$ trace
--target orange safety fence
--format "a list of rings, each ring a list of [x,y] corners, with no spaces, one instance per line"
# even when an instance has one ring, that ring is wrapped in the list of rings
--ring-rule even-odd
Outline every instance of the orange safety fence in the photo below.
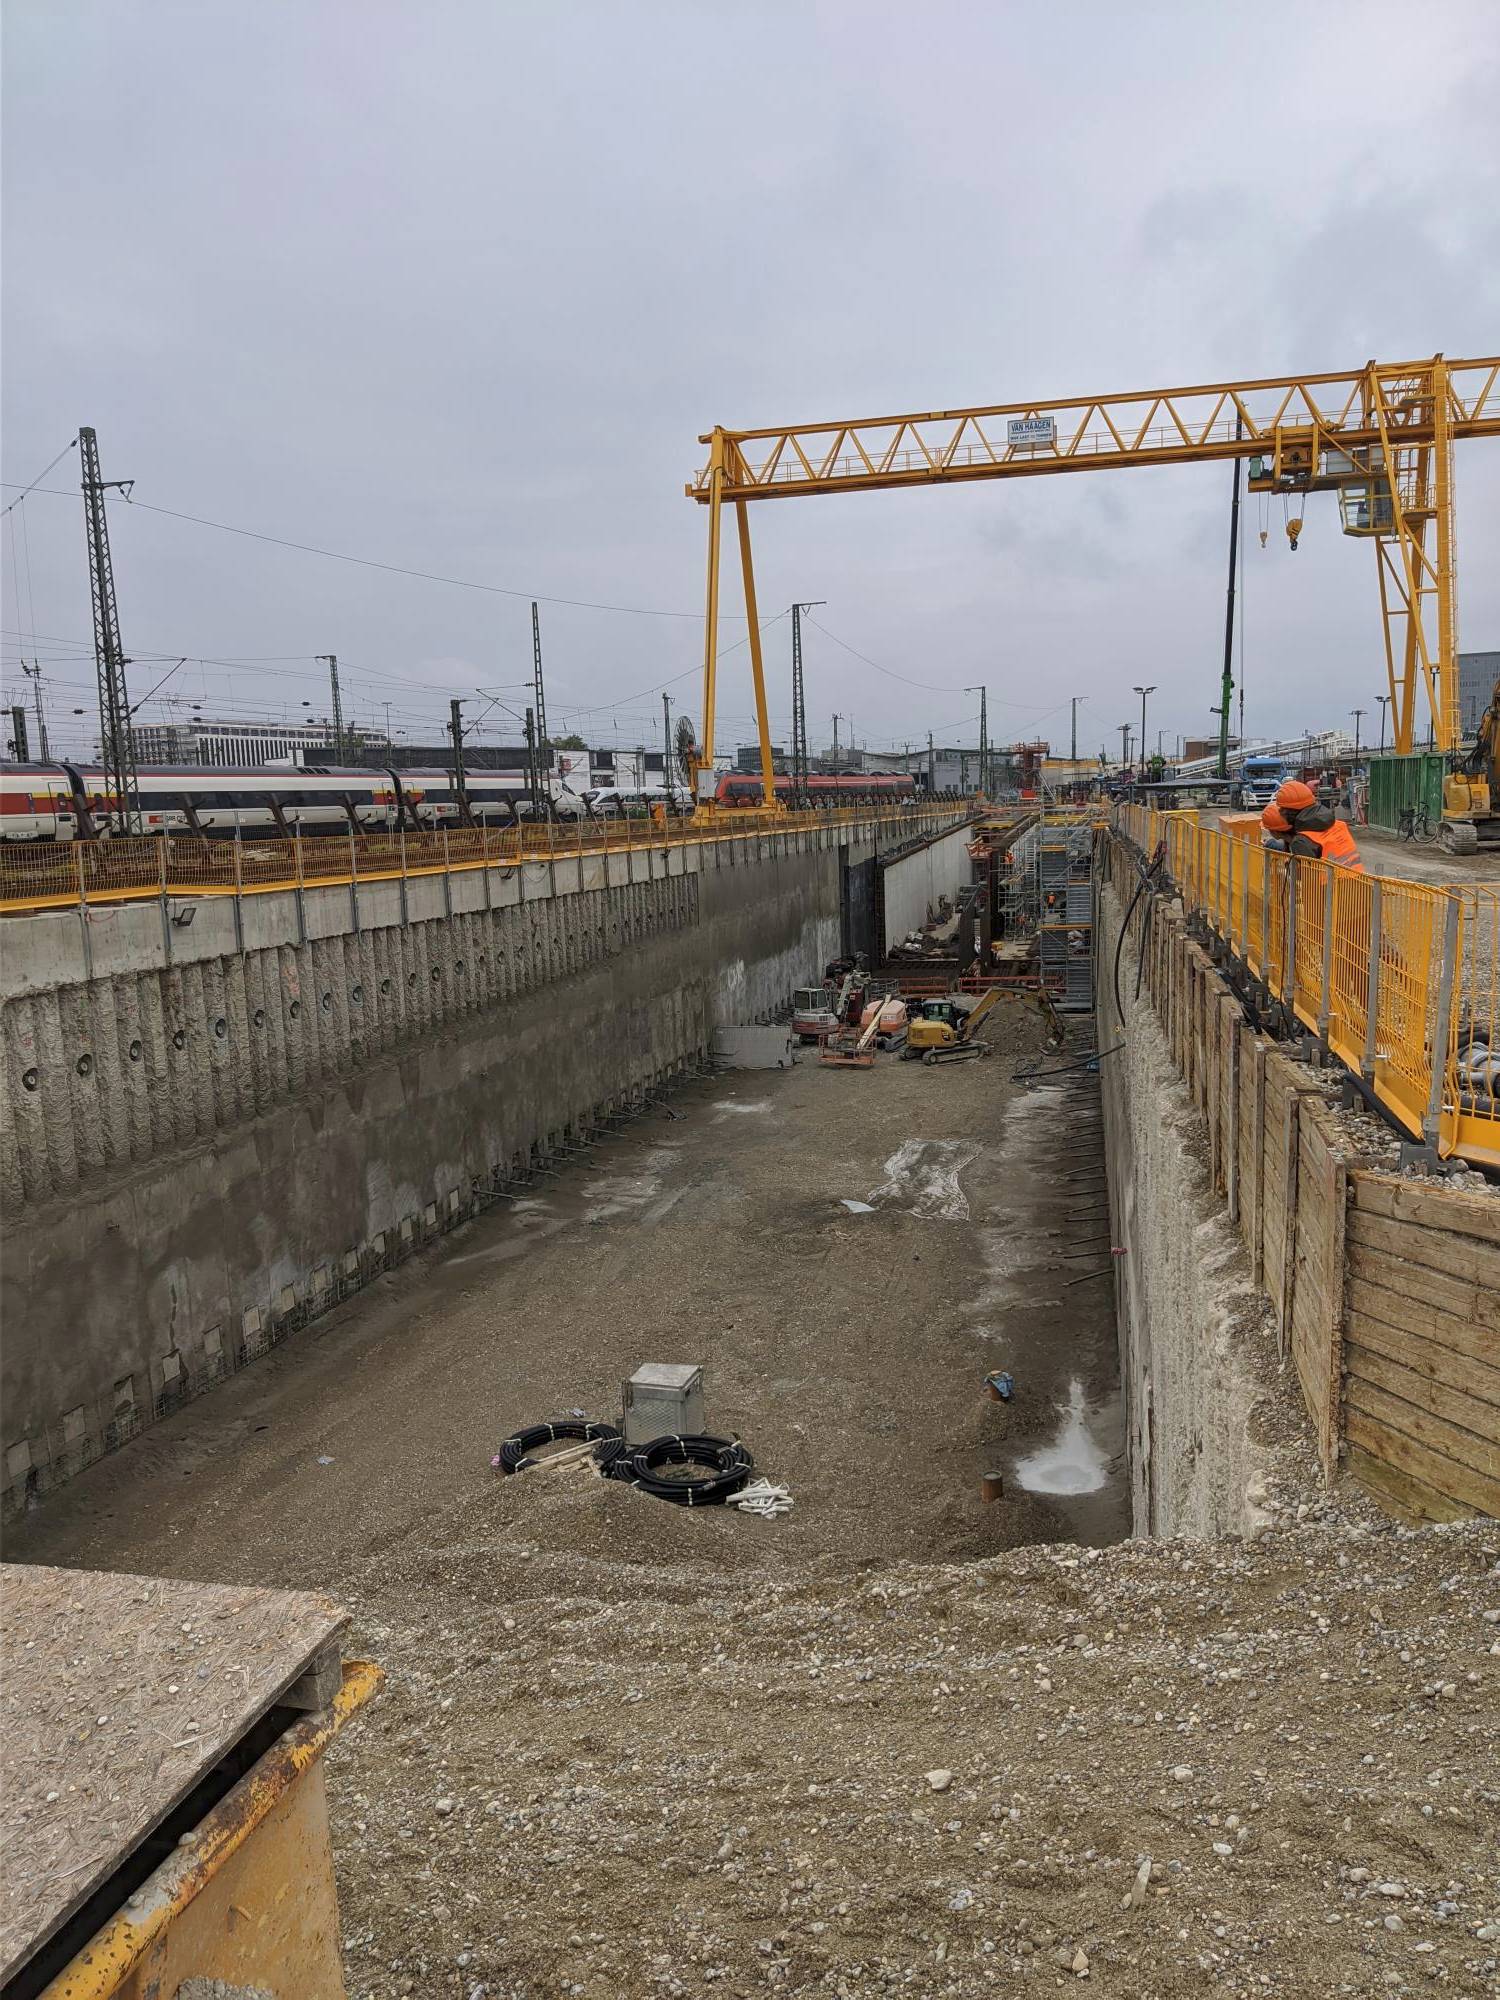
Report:
[[[1427,1140],[1440,1154],[1500,1168],[1500,888],[1480,884],[1444,887],[1345,869],[1266,848],[1240,832],[1202,824],[1192,812],[1163,813],[1141,806],[1121,805],[1115,823],[1148,856],[1163,846],[1165,873],[1185,903],[1285,1008],[1366,1083],[1412,1138]]]

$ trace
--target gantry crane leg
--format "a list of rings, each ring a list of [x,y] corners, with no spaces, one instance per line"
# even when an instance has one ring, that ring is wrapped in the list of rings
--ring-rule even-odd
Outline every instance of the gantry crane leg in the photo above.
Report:
[[[709,520],[705,627],[705,646],[702,725],[699,742],[700,770],[706,768],[711,774],[714,764],[714,747],[722,503],[724,476],[724,441],[722,431],[716,428],[712,436],[710,464],[708,470],[708,502]]]
[[[758,618],[747,507],[745,500],[735,502],[742,569],[745,607],[748,624],[748,640],[751,658],[762,773],[762,805],[768,808],[774,806],[776,801],[769,719],[766,698],[760,629]]]
[[[1417,375],[1371,367],[1369,399],[1381,441],[1381,453],[1389,489],[1390,529],[1375,537],[1397,753],[1409,754],[1414,746],[1417,723],[1415,685],[1419,670],[1432,723],[1433,746],[1444,753],[1456,747],[1458,734],[1451,394],[1448,365],[1438,356]],[[1401,434],[1414,408],[1425,412],[1430,441],[1408,445]],[[1405,618],[1401,668],[1398,676],[1393,624]]]

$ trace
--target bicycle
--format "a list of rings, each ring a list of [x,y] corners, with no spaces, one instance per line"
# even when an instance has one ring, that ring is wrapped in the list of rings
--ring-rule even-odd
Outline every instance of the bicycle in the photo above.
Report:
[[[1398,830],[1400,837],[1405,840],[1420,843],[1429,843],[1436,838],[1436,829],[1424,804],[1420,806],[1404,808],[1399,815]]]

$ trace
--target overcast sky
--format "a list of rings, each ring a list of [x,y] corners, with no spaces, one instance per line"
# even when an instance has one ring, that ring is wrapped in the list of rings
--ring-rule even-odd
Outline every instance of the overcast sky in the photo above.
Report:
[[[697,716],[705,514],[682,495],[702,430],[1355,367],[1365,359],[1500,352],[1500,9],[1490,0],[1428,0],[1416,56],[1406,4],[942,4],[497,0],[6,0],[4,12],[3,477],[25,484],[87,423],[97,428],[105,477],[133,477],[137,501],[332,550],[518,591],[516,598],[399,577],[116,506],[110,523],[132,698],[189,655],[142,719],[167,719],[169,695],[218,715],[294,718],[328,708],[321,653],[338,653],[352,715],[430,741],[452,695],[520,683],[530,670],[530,594],[684,614],[665,617],[542,605],[550,723],[602,743],[660,740],[660,686]],[[753,509],[761,614],[821,597],[820,623],[887,675],[812,630],[805,657],[815,747],[839,712],[869,744],[976,739],[977,702],[956,689],[987,683],[994,736],[1067,738],[1067,697],[1083,695],[1080,749],[1113,743],[1151,681],[1150,734],[1206,731],[1222,653],[1229,472],[1215,465],[788,502]],[[1373,551],[1338,534],[1333,497],[1312,498],[1300,551],[1247,503],[1244,590],[1247,729],[1272,734],[1343,724],[1384,687]],[[42,659],[53,719],[95,740],[90,610],[75,452],[4,525],[6,702],[21,652]],[[1500,647],[1500,444],[1458,448],[1460,643]],[[724,662],[720,747],[753,734],[745,648]],[[777,741],[790,713],[786,619],[765,635]]]

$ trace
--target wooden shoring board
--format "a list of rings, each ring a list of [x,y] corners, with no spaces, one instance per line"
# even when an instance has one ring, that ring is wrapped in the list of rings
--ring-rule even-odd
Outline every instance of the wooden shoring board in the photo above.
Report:
[[[1473,1278],[1424,1268],[1418,1273],[1402,1258],[1363,1244],[1355,1233],[1358,1209],[1350,1217],[1348,1262],[1351,1276],[1381,1287],[1411,1303],[1414,1325],[1425,1306],[1486,1334],[1491,1339],[1500,1328],[1500,1298],[1480,1286]]]
[[[1264,1253],[1263,1230],[1264,1205],[1265,1099],[1266,1049],[1247,1024],[1242,1024],[1240,1068],[1245,1100],[1243,1123],[1245,1134],[1243,1149],[1245,1157],[1244,1186],[1247,1199],[1242,1202],[1242,1232],[1250,1252],[1253,1282],[1259,1287],[1264,1283]]]
[[[1346,1444],[1345,1464],[1348,1475],[1390,1511],[1411,1522],[1448,1522],[1472,1517],[1474,1509],[1441,1493],[1408,1471],[1399,1469],[1356,1444]]]
[[[1241,1048],[1239,1004],[1230,995],[1224,995],[1220,1003],[1221,1067],[1224,1087],[1224,1189],[1230,1223],[1239,1228],[1241,1197],[1240,1173],[1241,1161],[1240,1145],[1241,1115],[1239,1059]]]
[[[0,1698],[0,1836],[7,1859],[0,1899],[0,1978],[6,1978],[67,1920],[271,1708],[291,1696],[291,1705],[306,1706],[295,1683],[327,1684],[348,1619],[344,1610],[315,1594],[26,1565],[0,1564]]]
[[[1292,1352],[1305,1403],[1312,1422],[1325,1482],[1331,1482],[1338,1460],[1343,1355],[1346,1171],[1341,1153],[1332,1144],[1316,1107],[1303,1096],[1298,1105],[1296,1186],[1293,1240],[1295,1276],[1291,1306]]]
[[[1391,1287],[1402,1284],[1406,1272],[1381,1259],[1382,1271],[1376,1278],[1368,1275],[1371,1261],[1355,1247],[1348,1258],[1347,1297],[1351,1328],[1360,1321],[1379,1322],[1403,1343],[1427,1343],[1450,1358],[1462,1375],[1481,1363],[1490,1374],[1500,1376],[1500,1336],[1471,1317],[1452,1312],[1428,1298],[1416,1298]]]
[[[1203,1107],[1208,1130],[1210,1179],[1216,1191],[1220,1183],[1220,1157],[1222,1140],[1221,1091],[1218,1036],[1217,1032],[1219,985],[1216,973],[1206,969],[1201,976],[1203,995],[1201,1015],[1201,1039],[1203,1062]]]
[[[1489,1244],[1477,1236],[1415,1222],[1394,1219],[1371,1211],[1357,1199],[1350,1218],[1350,1240],[1365,1248],[1380,1251],[1413,1267],[1411,1290],[1419,1296],[1425,1271],[1457,1276],[1480,1284],[1494,1297],[1500,1298],[1500,1245]]]
[[[1295,1271],[1292,1244],[1296,1211],[1297,1125],[1301,1095],[1268,1065],[1265,1081],[1265,1115],[1262,1171],[1263,1203],[1262,1257],[1263,1287],[1277,1313],[1279,1349],[1284,1359],[1288,1350]]]
[[[1349,1439],[1377,1459],[1414,1478],[1458,1504],[1490,1516],[1500,1516],[1500,1481],[1494,1454],[1437,1419],[1413,1410],[1411,1405],[1358,1378],[1349,1384],[1345,1422]]]
[[[1426,1186],[1372,1171],[1357,1171],[1352,1177],[1354,1205],[1363,1213],[1471,1236],[1484,1243],[1500,1246],[1500,1202],[1493,1194],[1472,1193],[1439,1185]]]

